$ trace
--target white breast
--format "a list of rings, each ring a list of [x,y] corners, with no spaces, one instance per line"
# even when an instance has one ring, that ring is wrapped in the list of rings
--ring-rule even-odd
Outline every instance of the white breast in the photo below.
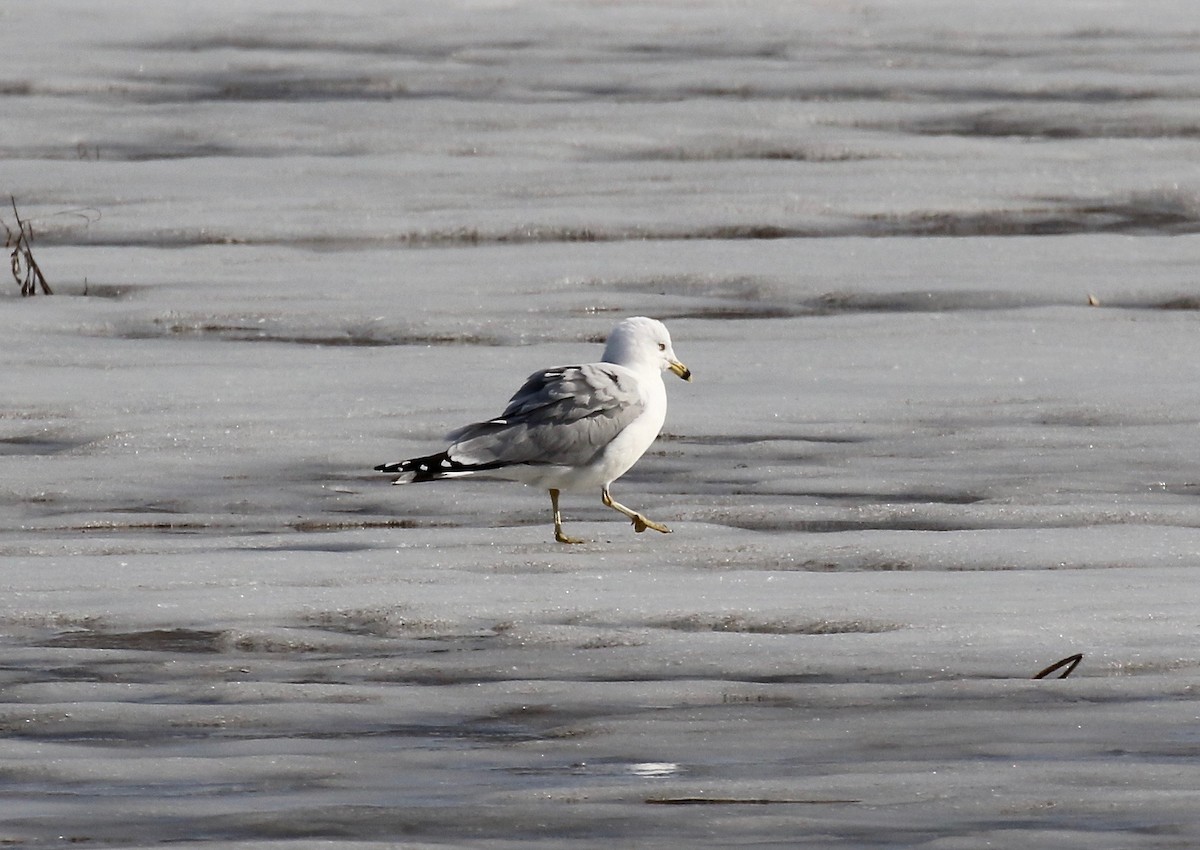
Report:
[[[628,471],[648,449],[660,433],[665,422],[666,408],[666,389],[660,372],[656,371],[650,374],[639,375],[639,383],[642,388],[646,412],[622,431],[608,446],[594,465],[597,486],[608,484]]]

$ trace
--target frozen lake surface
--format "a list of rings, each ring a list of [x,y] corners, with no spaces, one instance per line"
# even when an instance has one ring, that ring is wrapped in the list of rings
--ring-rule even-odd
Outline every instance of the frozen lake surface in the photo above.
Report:
[[[1200,845],[1200,461],[1197,457],[1200,269],[1200,21],[1191,2],[770,2],[183,3],[44,1],[0,9],[6,47],[0,78],[0,188],[35,225],[35,253],[57,294],[24,299],[0,281],[0,844],[141,848],[183,842],[266,847],[650,847],[1193,848]],[[449,428],[495,414],[531,370],[593,359],[614,322],[639,313],[664,319],[696,382],[670,381],[665,435],[613,492],[675,532],[637,535],[596,497],[563,499],[568,530],[594,541],[574,548],[554,544],[546,493],[476,480],[391,488],[374,464],[438,449]],[[1082,652],[1069,678],[1033,680],[1039,669]]]

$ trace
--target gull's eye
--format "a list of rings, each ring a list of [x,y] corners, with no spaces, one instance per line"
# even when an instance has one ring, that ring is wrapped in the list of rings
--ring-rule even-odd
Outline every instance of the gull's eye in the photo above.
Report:
[[[666,350],[666,344],[661,342],[658,344],[658,348],[661,352]]]

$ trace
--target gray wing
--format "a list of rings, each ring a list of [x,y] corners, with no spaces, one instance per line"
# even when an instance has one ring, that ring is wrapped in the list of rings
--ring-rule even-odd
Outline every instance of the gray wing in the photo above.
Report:
[[[586,464],[626,427],[641,415],[645,406],[635,377],[626,370],[602,363],[557,368],[534,373],[517,392],[499,417],[458,429],[447,436],[454,442],[447,454],[456,462],[497,466],[519,464],[579,466]]]

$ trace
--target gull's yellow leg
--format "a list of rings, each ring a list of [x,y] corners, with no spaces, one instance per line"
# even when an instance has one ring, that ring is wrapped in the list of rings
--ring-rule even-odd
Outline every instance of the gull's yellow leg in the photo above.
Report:
[[[670,533],[670,529],[664,525],[656,522],[628,508],[612,499],[607,486],[602,489],[602,501],[605,506],[615,509],[631,519],[635,532],[642,532],[649,528],[664,533]]]
[[[551,498],[556,541],[565,544],[581,544],[586,542],[584,540],[567,536],[563,532],[558,500],[560,491],[556,489],[550,489],[549,492]]]

